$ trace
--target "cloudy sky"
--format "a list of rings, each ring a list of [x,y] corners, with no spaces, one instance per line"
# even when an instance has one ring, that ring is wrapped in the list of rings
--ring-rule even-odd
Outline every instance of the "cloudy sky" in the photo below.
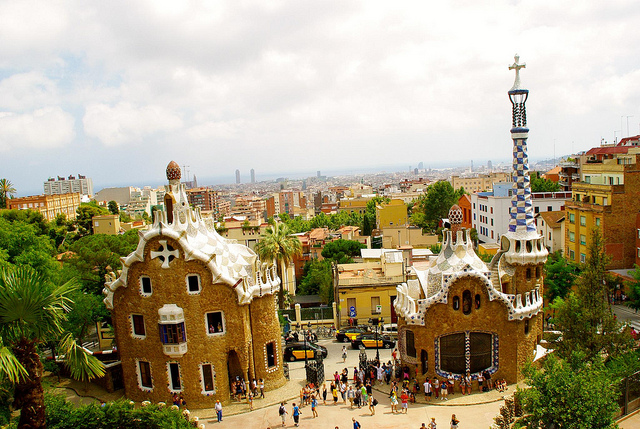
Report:
[[[433,165],[504,160],[510,158],[510,105],[506,93],[513,84],[514,73],[507,68],[517,51],[527,66],[522,72],[523,85],[531,91],[528,106],[530,158],[567,154],[627,135],[640,133],[640,3],[636,0],[436,1],[204,1],[4,1],[0,2],[0,176],[12,181],[22,196],[42,192],[42,182],[51,176],[81,173],[93,177],[95,189],[121,184],[143,185],[164,182],[164,168],[172,158],[201,178],[230,182],[237,167],[247,180],[249,168],[255,168],[258,179],[267,175],[340,171],[383,166]]]

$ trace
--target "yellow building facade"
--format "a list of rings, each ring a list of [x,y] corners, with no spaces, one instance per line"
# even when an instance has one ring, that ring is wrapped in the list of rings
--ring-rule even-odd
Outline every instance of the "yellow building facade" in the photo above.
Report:
[[[403,226],[408,224],[408,220],[407,207],[403,200],[399,199],[393,199],[388,203],[383,203],[376,206],[376,225],[377,229],[383,229],[389,227],[394,227]]]

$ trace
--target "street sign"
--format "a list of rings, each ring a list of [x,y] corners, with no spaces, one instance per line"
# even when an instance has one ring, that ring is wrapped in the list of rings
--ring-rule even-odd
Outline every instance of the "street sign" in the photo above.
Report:
[[[350,308],[349,306],[349,317],[356,317],[357,315],[356,309],[355,306],[351,306]]]

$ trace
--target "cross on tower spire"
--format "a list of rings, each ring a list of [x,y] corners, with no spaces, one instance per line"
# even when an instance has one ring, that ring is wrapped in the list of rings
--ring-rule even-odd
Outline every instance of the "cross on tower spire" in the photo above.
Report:
[[[519,60],[520,58],[518,54],[515,54],[514,58],[515,62],[511,65],[509,66],[509,70],[515,70],[516,71],[514,84],[511,90],[515,90],[520,89],[520,75],[519,73],[521,68],[526,68],[526,63],[519,64]]]

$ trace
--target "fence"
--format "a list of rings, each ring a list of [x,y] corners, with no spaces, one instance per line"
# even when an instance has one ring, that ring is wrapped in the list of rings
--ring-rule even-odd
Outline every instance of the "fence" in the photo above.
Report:
[[[311,321],[317,320],[322,321],[320,320],[334,319],[333,311],[333,307],[310,307],[308,308],[301,308],[301,319],[304,321],[312,320]]]
[[[294,309],[278,310],[279,315],[283,317],[286,316],[291,323],[290,329],[301,329],[305,325],[305,329],[307,324],[315,325],[315,327],[322,326],[328,327],[337,324],[337,317],[336,303],[332,303],[332,305],[328,307],[319,307],[301,308],[299,304],[296,304]]]

